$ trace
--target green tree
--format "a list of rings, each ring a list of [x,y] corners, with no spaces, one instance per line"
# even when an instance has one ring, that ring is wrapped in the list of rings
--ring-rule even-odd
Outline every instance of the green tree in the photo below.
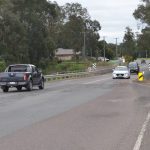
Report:
[[[69,48],[73,48],[76,52],[81,51],[82,51],[85,41],[85,47],[86,51],[85,54],[91,56],[91,55],[95,55],[97,49],[97,45],[99,37],[98,31],[101,29],[100,23],[96,20],[92,21],[90,18],[90,17],[86,8],[83,8],[81,4],[77,3],[67,3],[67,4],[63,6],[64,17],[64,21],[62,29],[59,35],[59,47]]]
[[[51,29],[51,28],[54,24],[55,20],[56,22],[57,15],[56,8],[57,10],[57,5],[45,0],[21,0],[13,0],[14,5],[15,3],[14,11],[19,12],[21,22],[24,23],[25,28],[26,26],[27,36],[27,41],[28,51],[30,62],[39,65],[40,60],[44,57],[45,58],[49,58],[50,52],[52,50],[50,46],[54,41],[50,40],[51,39],[52,39],[50,35]]]
[[[24,39],[25,32],[24,28],[20,22],[19,19],[19,17],[12,12],[12,8],[13,6],[11,2],[9,1],[4,1],[0,7],[1,12],[0,13],[1,18],[0,25],[1,29],[0,31],[1,35],[0,37],[0,41],[1,57],[3,57],[7,63],[15,63],[19,62],[23,60],[23,56],[25,56],[25,50],[24,52],[25,44],[25,37]]]
[[[142,22],[140,23],[145,25],[145,28],[142,29],[141,34],[138,35],[138,42],[137,40],[138,46],[139,55],[140,57],[144,57],[147,55],[145,54],[147,51],[147,54],[150,54],[150,42],[149,44],[150,38],[150,1],[146,0],[141,0],[143,1],[134,12],[133,14],[135,18],[136,19],[141,21]]]
[[[111,44],[107,44],[107,49],[108,49],[106,54],[107,58],[112,59],[116,57],[116,44],[115,44],[109,43]],[[118,49],[121,49],[119,47],[118,45]],[[120,51],[120,53],[121,53],[121,52]]]
[[[137,42],[138,50],[138,56],[141,57],[146,57],[147,54],[147,57],[150,56],[150,42],[149,44],[150,37],[150,28],[148,27],[146,27],[146,28],[142,30],[142,34],[140,34],[139,33]]]
[[[6,61],[7,59],[7,63],[23,63],[21,62],[28,63],[33,63],[39,65],[41,59],[43,62],[43,58],[48,59],[53,52],[53,51],[55,47],[55,40],[53,39],[54,27],[57,22],[58,12],[59,14],[59,8],[57,4],[46,0],[5,0],[5,3],[0,3],[0,38],[0,51],[1,57],[3,57]]]
[[[103,57],[104,55],[104,47],[105,49],[105,57],[109,59],[113,59],[115,56],[115,51],[116,47],[115,44],[110,44],[105,41],[106,40],[102,40],[98,42],[98,48],[99,56]]]
[[[77,3],[67,3],[63,6],[64,14],[65,18],[64,19],[69,21],[71,16],[80,17],[85,21],[85,20],[89,20],[90,17],[86,8],[83,8],[81,4]]]
[[[131,28],[127,27],[126,28],[125,34],[123,40],[123,45],[124,49],[123,54],[126,55],[132,56],[134,59],[136,55],[135,46],[136,46],[134,33],[133,33]]]

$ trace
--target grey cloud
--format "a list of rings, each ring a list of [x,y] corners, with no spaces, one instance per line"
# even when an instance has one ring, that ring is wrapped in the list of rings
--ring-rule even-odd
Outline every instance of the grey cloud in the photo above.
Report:
[[[100,32],[101,36],[106,34],[107,38],[106,39],[113,42],[113,36],[115,37],[119,37],[121,42],[122,37],[123,39],[124,31],[126,26],[130,26],[134,31],[137,28],[136,21],[132,15],[134,11],[137,7],[141,0],[56,0],[58,4],[62,5],[68,2],[70,3],[72,2],[76,2],[81,3],[83,7],[87,8],[88,11],[92,19],[95,19],[99,21],[102,27],[102,29]]]

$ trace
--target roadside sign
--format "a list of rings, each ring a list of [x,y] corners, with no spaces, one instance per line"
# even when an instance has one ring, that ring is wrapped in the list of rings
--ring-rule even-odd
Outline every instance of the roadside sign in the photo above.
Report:
[[[139,72],[138,75],[138,79],[139,81],[143,81],[144,79],[143,72]]]
[[[92,66],[93,69],[96,70],[96,63],[93,63]]]

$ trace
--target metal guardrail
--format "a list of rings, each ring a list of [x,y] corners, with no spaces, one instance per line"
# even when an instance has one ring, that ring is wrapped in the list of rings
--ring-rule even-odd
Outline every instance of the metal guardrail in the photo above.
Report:
[[[61,74],[49,75],[45,75],[46,82],[47,81],[49,81],[62,79],[75,78],[83,77],[88,76],[89,76],[89,73],[85,72],[80,72],[78,73],[71,73]]]
[[[112,72],[112,68],[106,68],[108,69],[103,69],[97,70],[90,72],[85,72],[71,73],[61,74],[57,73],[59,74],[49,75],[45,75],[45,80],[48,81],[59,80],[66,79],[77,78],[88,77],[96,75],[104,74]]]

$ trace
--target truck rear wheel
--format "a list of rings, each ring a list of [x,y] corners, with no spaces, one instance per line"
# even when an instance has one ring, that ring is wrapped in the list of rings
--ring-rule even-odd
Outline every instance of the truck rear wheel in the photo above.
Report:
[[[32,80],[31,79],[28,83],[28,84],[26,88],[28,91],[31,91],[33,88]]]
[[[21,91],[22,90],[22,86],[18,86],[16,87],[18,91]]]
[[[39,89],[44,89],[44,80],[42,79],[39,86]]]
[[[8,92],[9,88],[6,86],[2,88],[3,92]]]

